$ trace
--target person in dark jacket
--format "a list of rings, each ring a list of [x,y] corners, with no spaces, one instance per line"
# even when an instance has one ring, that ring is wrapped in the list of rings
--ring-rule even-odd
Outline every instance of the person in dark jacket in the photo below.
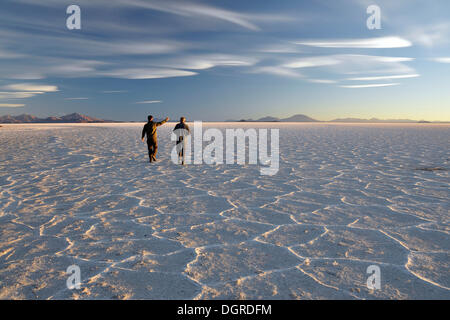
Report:
[[[179,122],[175,127],[173,131],[174,131],[178,138],[176,144],[178,154],[178,158],[179,162],[181,159],[181,164],[184,165],[185,155],[185,141],[184,137],[190,134],[190,130],[189,126],[184,122],[186,121],[185,117],[181,117]]]
[[[156,155],[158,147],[157,138],[157,127],[162,125],[168,121],[169,119],[167,116],[165,120],[164,120],[160,122],[154,122],[153,120],[153,116],[149,115],[148,117],[148,121],[144,126],[143,130],[142,131],[142,139],[143,143],[145,140],[145,136],[147,136],[147,141],[149,157],[149,161],[150,163],[156,161]]]

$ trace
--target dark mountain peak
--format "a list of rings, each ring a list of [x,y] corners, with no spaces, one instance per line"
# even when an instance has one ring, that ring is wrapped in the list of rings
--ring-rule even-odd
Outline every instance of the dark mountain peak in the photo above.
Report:
[[[305,115],[301,114],[297,114],[292,116],[288,118],[281,119],[277,117],[268,116],[260,118],[261,119],[255,120],[251,119],[233,120],[227,120],[227,122],[279,122],[318,122],[318,120],[316,120]]]
[[[73,113],[61,117],[62,122],[63,121],[72,122],[98,122],[99,119],[89,117],[89,116],[84,115],[77,113]]]
[[[268,117],[264,117],[257,120],[257,121],[264,122],[276,122],[280,121],[280,119],[276,117],[266,116]]]
[[[38,118],[35,116],[27,114],[23,114],[19,115],[15,117],[14,118],[20,121],[29,122],[37,120]]]
[[[317,122],[319,121],[312,118],[302,114],[297,114],[290,117],[283,119],[280,120],[283,122]]]

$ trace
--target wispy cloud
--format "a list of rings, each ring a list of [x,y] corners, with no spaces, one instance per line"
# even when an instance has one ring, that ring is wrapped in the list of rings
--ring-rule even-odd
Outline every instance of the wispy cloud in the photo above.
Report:
[[[192,76],[198,73],[190,71],[173,69],[153,68],[131,68],[129,69],[120,69],[107,71],[101,74],[106,76],[125,79],[151,79],[164,78],[177,77]]]
[[[50,44],[54,54],[61,56],[67,56],[66,52],[67,48],[76,48],[76,52],[77,56],[86,56],[105,57],[119,55],[154,55],[178,52],[189,47],[189,43],[175,40],[159,39],[137,41],[133,41],[125,39],[105,40],[100,40],[86,37],[82,38],[65,37],[60,35],[55,35],[49,34],[47,35],[42,35],[42,43],[37,43],[33,44],[34,48],[43,50]],[[19,32],[18,37],[22,36]]]
[[[90,98],[84,97],[74,97],[70,98],[65,98],[65,100],[87,100]]]
[[[11,52],[1,49],[0,50],[0,59],[9,59],[20,58],[25,57],[25,55],[17,53]]]
[[[41,92],[54,92],[59,91],[57,86],[51,85],[46,85],[27,83],[19,83],[17,84],[12,84],[4,86],[1,88],[8,90],[22,91]]]
[[[396,75],[401,74],[412,74],[416,73],[414,69],[406,64],[404,63],[414,61],[415,58],[403,57],[376,56],[370,55],[343,54],[345,55],[337,55],[333,57],[341,62],[335,66],[331,66],[334,72],[342,74],[375,74],[373,73],[382,74],[392,74]]]
[[[162,103],[162,101],[158,100],[148,100],[146,101],[140,101],[135,103],[138,104],[151,104],[158,103]]]
[[[365,88],[372,88],[383,87],[396,86],[401,84],[399,83],[385,83],[381,84],[377,84],[359,85],[343,85],[339,87],[346,88],[354,89]]]
[[[0,103],[0,107],[5,108],[14,108],[23,107],[26,105],[24,104],[10,104]]]
[[[449,42],[450,32],[450,23],[446,22],[441,23],[437,23],[430,25],[413,26],[409,29],[408,36],[414,43],[427,47],[434,47],[445,44]]]
[[[24,99],[33,97],[40,94],[44,94],[44,92],[33,92],[29,91],[31,92],[0,92],[0,99]]]
[[[432,58],[431,60],[435,62],[442,63],[450,63],[450,57],[439,57],[437,58]]]
[[[283,66],[287,68],[303,68],[318,67],[334,65],[341,63],[341,61],[334,56],[316,56],[314,57],[308,57],[297,59],[291,62],[284,64]]]
[[[0,89],[7,90],[12,90],[10,91],[0,91],[0,99],[26,99],[31,98],[37,95],[41,95],[46,93],[51,92],[59,91],[57,86],[27,83],[19,83],[15,84],[11,84],[0,87]]]
[[[288,68],[281,66],[260,66],[262,67],[257,67],[252,69],[249,73],[256,73],[269,74],[278,76],[289,77],[300,77],[302,76],[298,71]]]
[[[324,48],[364,48],[368,49],[391,48],[400,48],[409,47],[413,44],[408,40],[400,37],[394,36],[389,37],[366,38],[364,39],[339,39],[333,40],[301,41],[296,41],[293,43],[300,45],[310,46]]]
[[[292,18],[286,16],[280,15],[260,14],[242,13],[208,5],[185,1],[153,1],[131,0],[126,0],[124,4],[173,14],[186,17],[199,18],[207,18],[225,21],[253,31],[259,31],[260,27],[256,25],[253,21],[269,22],[286,21],[292,20]]]
[[[21,60],[20,63],[2,65],[2,76],[7,79],[28,80],[34,80],[43,79],[49,77],[75,78],[80,77],[95,77],[98,71],[112,64],[99,61],[79,59],[44,57],[37,56],[32,58]]]
[[[164,67],[184,69],[198,70],[202,70],[209,69],[215,67],[225,66],[234,67],[251,66],[258,62],[258,59],[253,57],[243,56],[224,54],[204,54],[202,55],[183,55],[171,58],[167,58],[163,60],[154,60],[154,64]]]
[[[101,93],[109,94],[116,93],[125,93],[129,91],[126,90],[112,90],[108,91],[101,91]]]
[[[382,80],[399,79],[416,78],[421,76],[418,74],[407,74],[405,75],[394,75],[380,76],[368,77],[364,77],[350,78],[346,80],[355,81],[377,81]]]
[[[335,55],[324,55],[310,56],[298,58],[283,58],[279,60],[284,60],[283,64],[268,66],[256,66],[249,72],[271,74],[279,76],[290,77],[296,77],[311,83],[324,84],[336,84],[340,82],[343,76],[354,75],[366,75],[357,77],[345,78],[346,80],[357,81],[375,81],[401,79],[413,78],[421,76],[411,67],[405,64],[414,60],[414,58],[406,57],[375,56],[369,55],[347,54],[337,54]],[[359,88],[380,87],[397,84],[385,83],[372,85],[346,85],[341,87],[350,88]]]
[[[334,80],[324,79],[308,79],[307,81],[312,83],[325,84],[334,84],[338,82]]]
[[[192,1],[178,0],[165,1],[167,0],[98,0],[94,2],[91,0],[77,0],[77,3],[83,6],[89,7],[102,6],[106,4],[113,7],[130,8],[134,7],[158,11],[186,17],[203,18],[211,18],[219,20],[223,20],[243,27],[252,30],[260,30],[252,21],[271,22],[292,21],[294,18],[284,14],[272,14],[250,13],[246,13],[234,11],[211,5]],[[37,2],[33,0],[16,0],[19,2],[50,7],[60,4],[60,0],[48,0]]]
[[[338,55],[326,55],[306,57],[294,59],[287,61],[279,67],[294,69],[319,68],[323,71],[326,71],[335,74],[349,75],[350,74],[363,74],[384,73],[403,76],[402,74],[408,75],[415,74],[415,70],[404,63],[415,60],[413,58],[405,57],[374,56],[370,55],[344,54]],[[306,78],[313,78],[312,75]]]
[[[285,43],[281,44],[277,44],[267,45],[257,49],[258,52],[273,54],[288,53],[300,53],[302,52],[300,48],[296,45],[291,43]]]

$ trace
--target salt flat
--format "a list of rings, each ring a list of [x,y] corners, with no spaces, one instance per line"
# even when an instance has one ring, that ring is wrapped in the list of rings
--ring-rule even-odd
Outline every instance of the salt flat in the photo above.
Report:
[[[159,163],[148,164],[146,145],[139,140],[143,124],[3,125],[0,131],[0,298],[43,299],[391,299],[450,299],[450,236],[449,197],[450,125],[409,124],[395,125],[346,124],[208,123],[204,127],[231,128],[280,128],[280,168],[275,176],[261,176],[258,165],[175,165],[170,160],[172,123],[159,128]],[[81,271],[81,290],[68,290],[66,268],[77,264]],[[381,271],[381,290],[368,290],[366,268],[377,264]]]

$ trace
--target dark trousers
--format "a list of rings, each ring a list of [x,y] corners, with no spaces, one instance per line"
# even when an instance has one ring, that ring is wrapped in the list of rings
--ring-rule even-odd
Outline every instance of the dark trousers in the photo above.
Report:
[[[148,150],[150,161],[154,160],[156,156],[158,147],[157,141],[149,139],[147,142],[148,148]]]
[[[185,152],[184,152],[186,145],[186,143],[183,136],[180,136],[176,144],[178,155],[179,160],[181,160],[181,163],[184,164],[185,156]]]

